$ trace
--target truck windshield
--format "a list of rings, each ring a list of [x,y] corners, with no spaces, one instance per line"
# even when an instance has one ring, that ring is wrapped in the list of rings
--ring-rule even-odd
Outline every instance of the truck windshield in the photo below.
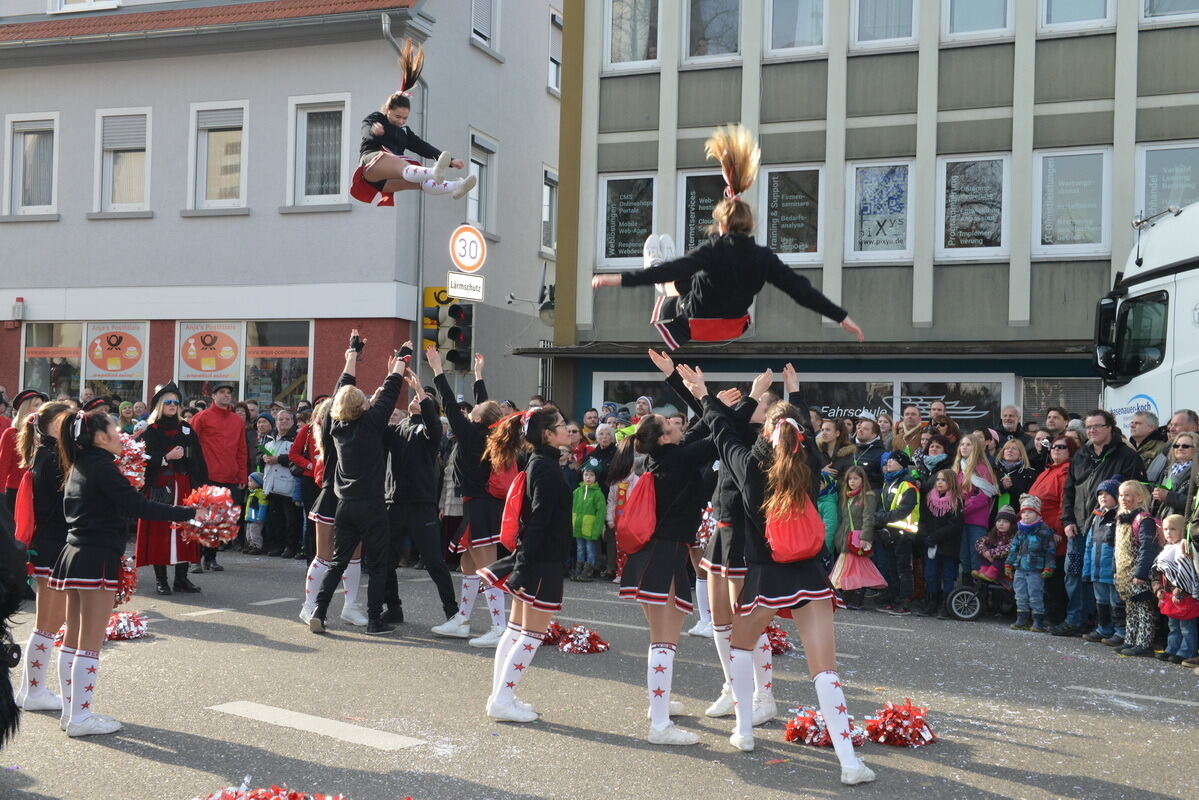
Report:
[[[1166,352],[1168,312],[1168,294],[1162,291],[1126,300],[1120,307],[1116,326],[1114,370],[1118,377],[1127,378],[1138,376],[1156,368],[1164,362]]]

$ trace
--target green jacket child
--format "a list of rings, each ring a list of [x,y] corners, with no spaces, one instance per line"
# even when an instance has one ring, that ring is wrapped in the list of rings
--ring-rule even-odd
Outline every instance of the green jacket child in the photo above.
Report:
[[[574,490],[572,510],[573,534],[575,538],[591,540],[600,540],[603,536],[606,514],[606,498],[598,483],[593,482],[583,482]]]

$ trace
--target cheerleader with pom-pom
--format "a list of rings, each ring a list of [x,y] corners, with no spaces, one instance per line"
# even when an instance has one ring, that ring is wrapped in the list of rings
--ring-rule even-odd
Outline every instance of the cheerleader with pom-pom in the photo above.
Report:
[[[379,110],[368,115],[363,121],[359,166],[353,177],[351,196],[373,205],[394,205],[394,192],[417,189],[429,195],[451,195],[455,200],[464,197],[476,184],[477,178],[472,175],[456,180],[444,180],[447,167],[462,169],[466,164],[424,141],[407,126],[411,105],[411,89],[415,86],[423,68],[423,50],[406,40],[399,60],[402,73],[401,89],[388,97]],[[406,150],[436,161],[433,167],[425,167],[415,159],[403,156]]]
[[[739,338],[750,327],[749,307],[767,282],[779,287],[801,305],[839,323],[842,328],[863,342],[864,334],[846,312],[783,263],[770,249],[754,242],[753,234],[756,225],[752,209],[742,196],[755,182],[761,154],[748,129],[738,125],[718,128],[706,143],[706,156],[719,162],[726,182],[725,194],[713,211],[713,224],[709,229],[710,238],[684,257],[673,258],[673,245],[667,236],[648,238],[645,248],[645,270],[597,275],[592,278],[592,288],[660,284],[662,293],[657,300],[650,320],[671,350],[693,341],[721,341]]]

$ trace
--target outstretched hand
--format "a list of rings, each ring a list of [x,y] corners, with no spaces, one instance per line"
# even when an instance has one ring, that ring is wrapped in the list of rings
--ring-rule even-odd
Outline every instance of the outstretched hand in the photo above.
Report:
[[[473,372],[476,380],[482,380],[485,361],[483,354],[477,352],[474,357],[473,368]]]
[[[674,372],[675,366],[672,358],[664,351],[656,351],[651,348],[647,352],[651,361],[664,375],[668,377]]]
[[[840,327],[847,332],[855,336],[856,340],[860,343],[866,341],[863,330],[848,316],[839,323]]]
[[[726,406],[731,407],[740,402],[743,396],[741,391],[734,387],[722,390],[717,393],[717,398]]]
[[[405,374],[405,381],[408,385],[412,393],[412,399],[419,403],[426,399],[426,395],[419,379],[410,369]]]
[[[751,386],[750,392],[750,396],[756,400],[760,399],[762,395],[766,393],[773,384],[774,374],[772,370],[768,368],[762,373],[755,377]]]
[[[382,136],[384,132],[383,124],[376,122],[371,125],[370,131],[373,136]]]
[[[435,376],[443,374],[443,367],[440,354],[436,346],[430,345],[424,350],[426,360]]]
[[[693,368],[685,364],[681,364],[676,367],[683,380],[686,387],[692,394],[697,399],[701,400],[709,394],[702,371],[699,367]]]
[[[592,282],[592,288],[595,289],[607,287],[617,287],[621,285],[621,276],[618,274],[599,274],[593,275]]]
[[[799,377],[797,372],[792,364],[788,362],[783,369],[784,388],[789,393],[795,393],[799,391],[801,385]]]

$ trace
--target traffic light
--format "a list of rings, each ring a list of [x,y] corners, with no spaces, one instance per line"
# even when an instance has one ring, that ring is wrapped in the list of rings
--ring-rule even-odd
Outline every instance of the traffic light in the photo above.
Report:
[[[471,367],[473,340],[472,326],[473,318],[473,309],[471,305],[459,302],[427,306],[424,310],[424,333],[426,345],[435,344],[442,358],[446,370],[470,371]]]

